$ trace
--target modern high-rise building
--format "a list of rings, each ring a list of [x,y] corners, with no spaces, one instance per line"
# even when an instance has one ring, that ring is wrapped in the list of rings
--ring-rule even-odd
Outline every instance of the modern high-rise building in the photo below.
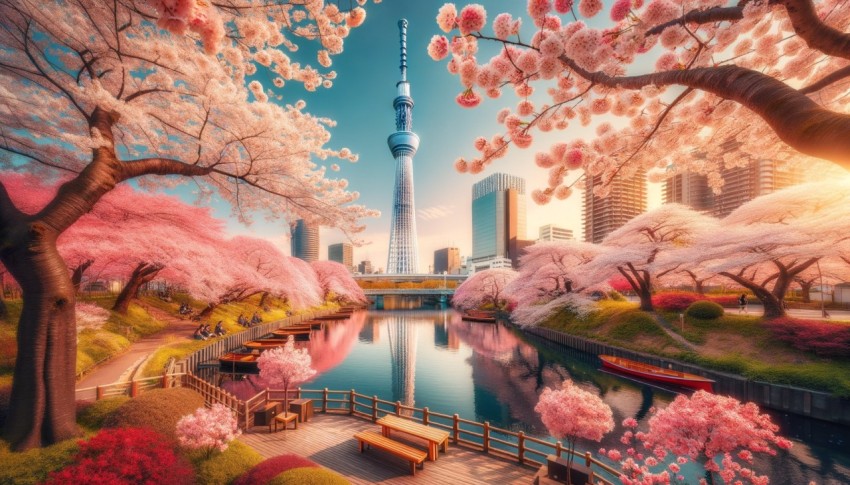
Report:
[[[373,269],[371,261],[367,260],[366,260],[359,262],[358,268],[358,272],[362,274],[371,274],[373,273]]]
[[[539,227],[538,241],[563,241],[574,240],[575,238],[572,230],[550,224]]]
[[[299,218],[291,228],[291,256],[310,262],[319,260],[319,226],[307,223],[303,220]]]
[[[434,274],[442,274],[444,271],[448,274],[455,274],[460,270],[461,264],[459,249],[455,247],[449,247],[436,250],[434,253]]]
[[[720,173],[724,183],[721,193],[715,195],[708,185],[706,176],[690,173],[678,174],[666,180],[663,191],[664,203],[679,203],[718,218],[724,217],[745,203],[759,196],[768,194],[789,186],[805,182],[803,173],[800,168],[769,160],[751,161],[743,167],[723,168]]]
[[[665,180],[663,191],[663,199],[665,204],[672,203],[678,203],[689,207],[697,211],[709,211],[713,205],[714,197],[713,193],[707,182],[707,176],[688,172],[677,174]]]
[[[419,146],[419,138],[412,130],[412,109],[414,105],[406,75],[407,64],[406,43],[407,20],[403,19],[398,22],[400,34],[401,54],[401,78],[397,85],[397,95],[393,103],[396,115],[396,131],[388,137],[388,145],[396,162],[395,180],[388,260],[386,274],[410,274],[418,272],[418,249],[414,200],[413,169],[413,158]]]
[[[745,203],[759,196],[768,194],[789,186],[802,183],[803,179],[801,169],[770,160],[751,161],[747,166],[723,169],[721,173],[724,183],[721,193],[715,195],[709,214],[719,218],[724,217]]]
[[[328,260],[337,262],[342,264],[351,271],[353,268],[353,246],[349,243],[340,243],[336,244],[328,245]]]
[[[472,196],[473,252],[467,263],[471,272],[490,267],[516,266],[521,250],[530,243],[526,241],[526,211],[525,180],[519,177],[502,173],[496,173],[473,185]]]
[[[599,176],[587,178],[583,204],[583,221],[585,242],[599,243],[609,234],[623,225],[634,217],[646,211],[647,201],[646,174],[641,170],[631,178],[616,177],[610,182],[611,186],[610,193],[605,197],[598,197],[593,194],[593,188],[602,183],[602,178]]]

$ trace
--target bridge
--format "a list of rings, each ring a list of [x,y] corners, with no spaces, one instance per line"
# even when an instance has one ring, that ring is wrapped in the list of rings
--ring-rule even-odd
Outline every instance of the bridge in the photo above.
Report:
[[[422,296],[452,296],[456,288],[439,288],[435,289],[429,288],[386,288],[384,289],[364,289],[363,291],[367,296],[384,295]]]
[[[445,305],[454,293],[456,287],[466,279],[468,275],[418,274],[401,275],[397,274],[370,274],[366,275],[354,275],[354,278],[363,289],[365,295],[373,301],[378,309],[384,308],[384,298],[389,296],[435,298],[440,304]]]

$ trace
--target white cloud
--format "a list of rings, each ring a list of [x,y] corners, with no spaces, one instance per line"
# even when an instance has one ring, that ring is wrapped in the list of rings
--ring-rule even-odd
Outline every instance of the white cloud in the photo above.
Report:
[[[418,217],[423,220],[428,221],[443,218],[453,214],[455,211],[455,206],[439,205],[428,207],[417,210]]]

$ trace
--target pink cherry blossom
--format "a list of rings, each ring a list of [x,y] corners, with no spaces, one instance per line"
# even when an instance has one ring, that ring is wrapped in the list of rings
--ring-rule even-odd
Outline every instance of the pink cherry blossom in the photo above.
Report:
[[[306,381],[315,375],[316,371],[311,368],[311,358],[307,349],[294,349],[294,337],[290,335],[284,347],[280,347],[263,351],[257,361],[260,372],[260,377],[271,386],[282,386],[285,393],[285,409],[288,409],[288,391],[291,386]]]
[[[449,43],[447,37],[440,35],[434,35],[431,40],[427,48],[429,56],[436,61],[441,60],[448,56],[449,50]]]
[[[479,4],[469,4],[462,9],[458,18],[458,25],[461,35],[466,35],[470,33],[480,31],[486,23],[486,12],[483,6]]]
[[[439,10],[436,18],[438,26],[445,32],[447,33],[453,30],[457,22],[457,11],[455,5],[452,3],[445,3]]]
[[[465,108],[472,108],[477,106],[481,101],[480,95],[470,88],[466,90],[457,96],[456,99],[457,104]]]
[[[528,4],[527,6],[528,12],[533,19],[540,19],[550,12],[552,8],[551,0],[528,0]]]
[[[558,13],[565,14],[571,11],[573,4],[573,0],[555,0],[554,4],[554,8]]]
[[[217,403],[210,408],[201,407],[192,414],[184,416],[177,422],[176,433],[180,445],[190,449],[198,449],[205,450],[208,457],[215,450],[222,452],[228,448],[228,443],[237,437],[240,433],[236,419],[232,411],[224,405]]]
[[[511,14],[507,13],[501,13],[493,20],[493,28],[495,37],[499,39],[504,40],[516,33],[514,27],[514,22]]]
[[[592,18],[602,10],[603,6],[601,0],[579,0],[579,4],[578,9],[581,15],[587,18]]]
[[[618,0],[614,2],[611,8],[610,14],[612,21],[619,22],[625,19],[629,12],[631,8],[631,0]]]
[[[504,289],[517,277],[516,271],[508,268],[499,268],[481,271],[474,273],[457,288],[452,299],[452,305],[461,310],[477,309],[487,306],[498,309],[505,308],[508,304],[507,296]]]
[[[364,23],[366,16],[366,11],[360,7],[356,7],[347,14],[346,23],[350,28],[354,28],[358,27]]]

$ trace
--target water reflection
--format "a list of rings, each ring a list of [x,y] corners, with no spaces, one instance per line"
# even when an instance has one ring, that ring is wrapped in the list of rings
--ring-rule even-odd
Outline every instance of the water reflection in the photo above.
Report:
[[[544,387],[558,387],[564,379],[570,378],[583,388],[597,394],[611,407],[617,424],[627,417],[634,417],[645,427],[650,406],[664,406],[675,397],[675,393],[601,371],[597,357],[524,334],[504,325],[462,321],[454,311],[372,311],[356,313],[349,321],[330,322],[323,331],[316,331],[307,345],[319,374],[313,381],[302,385],[308,388],[355,389],[360,393],[448,414],[458,413],[462,418],[489,422],[495,427],[519,430],[543,439],[551,439],[533,409]],[[848,428],[799,417],[775,415],[773,420],[781,425],[781,433],[796,440],[793,449],[774,458],[758,458],[757,469],[770,471],[772,484],[803,484],[813,480],[820,484],[850,483],[850,453],[845,436],[850,434]],[[238,382],[227,382],[223,385],[243,397],[254,395],[266,387],[254,375]],[[601,447],[619,447],[618,439],[622,431],[619,427],[600,442],[579,443],[579,448],[594,451]]]

